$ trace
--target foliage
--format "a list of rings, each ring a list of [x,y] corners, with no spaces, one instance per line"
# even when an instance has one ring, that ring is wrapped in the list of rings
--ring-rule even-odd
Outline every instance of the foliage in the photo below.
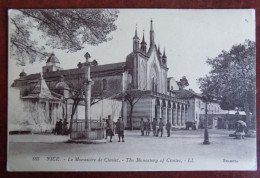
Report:
[[[204,94],[207,94],[219,98],[221,102],[222,109],[234,109],[235,107],[239,107],[245,111],[249,116],[249,112],[254,113],[255,107],[255,81],[256,77],[255,68],[256,63],[255,43],[249,40],[245,40],[244,44],[233,45],[230,51],[222,51],[217,57],[213,58],[208,58],[206,63],[212,67],[212,69],[209,74],[204,77],[199,79],[200,88]]]
[[[184,76],[178,81],[177,82],[177,83],[180,89],[182,89],[188,86],[189,86],[188,80],[187,80],[186,76]]]
[[[24,65],[28,62],[32,63],[39,60],[44,60],[49,55],[46,51],[45,47],[41,46],[38,41],[31,39],[35,36],[41,34],[40,38],[44,40],[46,45],[54,49],[66,50],[66,52],[75,52],[83,48],[84,44],[97,45],[103,42],[105,42],[112,39],[108,35],[110,32],[115,31],[117,27],[114,23],[118,16],[119,11],[115,9],[18,9],[19,13],[16,12],[14,16],[10,18],[10,23],[12,26],[13,31],[10,31],[10,50],[12,57],[17,60],[17,64]]]

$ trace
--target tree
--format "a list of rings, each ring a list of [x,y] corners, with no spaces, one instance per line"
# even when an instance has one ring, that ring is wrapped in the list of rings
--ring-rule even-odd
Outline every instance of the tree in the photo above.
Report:
[[[53,49],[57,49],[66,50],[66,52],[75,52],[83,48],[84,44],[97,45],[103,42],[109,41],[113,38],[108,36],[109,33],[116,30],[116,26],[114,23],[118,16],[119,11],[115,9],[20,9],[16,11],[11,11],[10,18],[11,29],[10,34],[10,53],[13,58],[17,60],[17,64],[24,65],[28,62],[32,63],[36,61],[44,60],[49,54],[43,45],[40,45],[38,40],[33,40],[33,37],[41,35],[40,38],[45,40],[45,45],[50,47]]]
[[[84,85],[81,81],[81,84],[78,83],[77,85],[71,85],[70,89],[69,90],[69,99],[73,100],[72,101],[71,117],[70,120],[70,129],[69,129],[71,132],[72,125],[72,121],[76,111],[79,103],[82,101],[84,101]]]
[[[178,81],[177,82],[177,83],[180,89],[182,89],[188,86],[189,86],[188,80],[187,80],[186,76],[184,76]]]
[[[124,94],[124,97],[127,102],[128,100],[128,102],[130,106],[129,118],[130,122],[130,130],[133,130],[132,115],[135,104],[144,96],[145,96],[145,91],[140,90],[136,89],[131,89],[131,88],[127,90],[126,90]]]
[[[245,40],[244,44],[233,45],[230,51],[222,51],[217,57],[213,58],[208,58],[206,63],[212,67],[212,69],[209,74],[204,77],[199,79],[200,88],[203,93],[216,97],[220,100],[222,109],[233,109],[236,107],[238,107],[245,111],[247,115],[247,121],[250,126],[250,112],[255,114],[255,83],[256,75],[255,71],[256,63],[255,43],[249,40]]]

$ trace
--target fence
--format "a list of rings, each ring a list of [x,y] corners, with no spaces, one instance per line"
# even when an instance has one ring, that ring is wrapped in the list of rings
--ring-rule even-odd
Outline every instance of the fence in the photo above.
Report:
[[[92,120],[87,122],[87,128],[85,120],[73,120],[72,123],[71,132],[71,136],[70,134],[71,139],[83,139],[96,140],[100,140],[105,138],[105,122],[103,121]]]

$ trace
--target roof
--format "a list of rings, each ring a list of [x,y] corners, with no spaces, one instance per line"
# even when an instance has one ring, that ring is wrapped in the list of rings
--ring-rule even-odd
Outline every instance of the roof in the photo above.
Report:
[[[40,79],[39,81],[33,90],[28,96],[22,97],[22,99],[44,99],[59,100],[59,99],[53,96],[52,95],[45,81],[41,75],[40,74]]]
[[[181,90],[175,90],[174,92],[176,93],[176,97],[179,98],[190,98],[195,97],[202,98],[202,95],[197,93],[194,91],[190,89],[189,90],[183,89]]]
[[[100,72],[113,70],[124,69],[126,65],[126,62],[119,62],[121,63],[116,63],[101,65],[99,65],[91,67],[91,72]]]
[[[119,73],[117,72],[121,72],[125,71],[126,62],[121,62],[119,63],[115,63],[102,65],[92,66],[91,69],[91,75],[99,76],[104,74],[106,76],[110,74],[116,75],[115,74]],[[47,72],[43,73],[43,77],[47,80],[50,80],[50,78],[56,78],[61,76],[62,74],[65,78],[65,76],[72,75],[76,75],[82,73],[78,68],[73,68],[75,69],[70,69],[57,71]],[[40,79],[40,73],[36,73],[34,74],[30,74],[26,76],[16,79],[15,81],[20,81],[33,80]],[[11,85],[15,88],[16,84],[15,82]]]

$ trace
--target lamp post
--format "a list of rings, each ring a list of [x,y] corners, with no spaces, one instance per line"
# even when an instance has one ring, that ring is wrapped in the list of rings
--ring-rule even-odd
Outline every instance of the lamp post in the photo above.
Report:
[[[205,119],[204,124],[205,122],[204,138],[203,144],[206,145],[210,144],[209,140],[208,127],[208,120],[207,111],[208,111],[207,107],[208,101],[208,97],[206,96],[204,96],[205,108]]]

